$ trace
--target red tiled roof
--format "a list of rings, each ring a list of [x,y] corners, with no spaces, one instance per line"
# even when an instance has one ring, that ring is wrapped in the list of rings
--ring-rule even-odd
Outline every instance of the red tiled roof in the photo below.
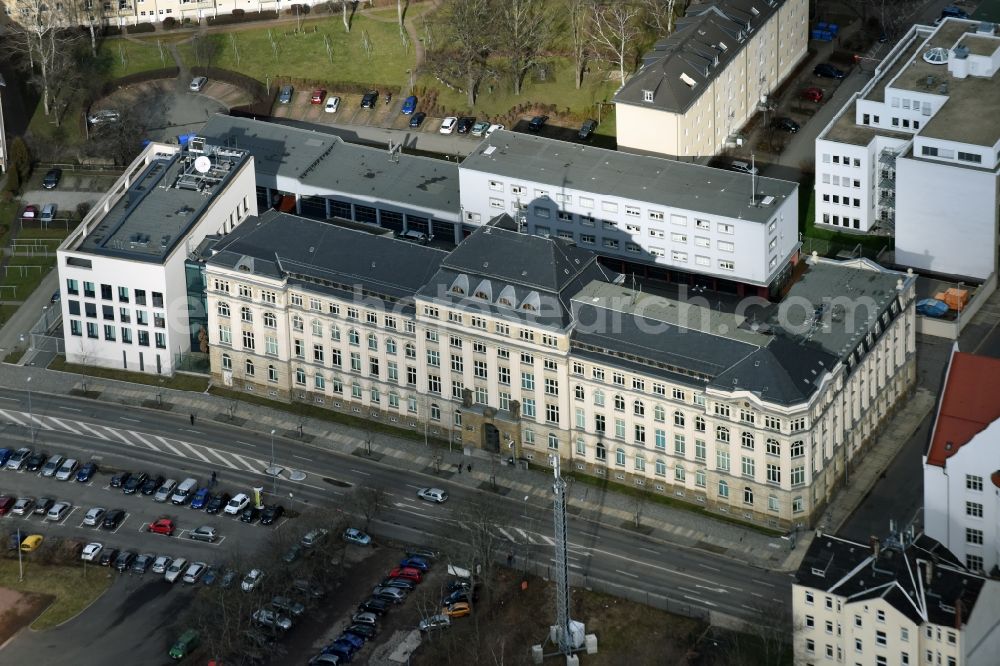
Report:
[[[1000,359],[955,352],[952,357],[949,371],[927,458],[929,464],[944,466],[946,460],[991,423],[1000,417]]]

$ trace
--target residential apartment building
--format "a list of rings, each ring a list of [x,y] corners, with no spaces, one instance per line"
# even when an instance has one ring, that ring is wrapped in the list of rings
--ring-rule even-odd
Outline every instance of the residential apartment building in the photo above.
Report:
[[[1000,628],[995,621],[1000,613],[1000,584],[967,570],[950,551],[928,536],[911,532],[896,532],[881,540],[874,536],[869,545],[818,532],[796,574],[793,592],[794,663],[799,666],[818,666],[822,664],[852,664],[856,666],[991,666],[996,664],[1000,641]]]
[[[71,26],[82,25],[118,26],[122,27],[139,23],[158,23],[172,17],[179,22],[187,20],[196,23],[202,20],[221,15],[232,14],[233,10],[238,9],[248,12],[275,11],[280,13],[296,5],[313,6],[321,3],[316,0],[305,0],[294,2],[275,0],[70,0],[56,6],[63,15],[57,19],[59,25]],[[3,0],[3,12],[14,21],[26,19],[32,11],[30,4],[19,0]]]
[[[689,4],[684,17],[677,21],[674,32],[657,43],[644,58],[642,67],[614,95],[618,149],[635,152],[657,154],[695,161],[717,154],[734,141],[737,133],[787,78],[806,55],[808,44],[808,2],[804,0],[697,0]]]
[[[879,232],[895,236],[895,263],[935,273],[985,279],[997,269],[998,188],[1000,167],[1000,120],[991,110],[1000,107],[1000,41],[994,25],[950,18],[933,27],[915,25],[878,66],[871,81],[847,103],[816,139],[816,224],[831,229],[864,233]]]
[[[767,296],[778,289],[796,259],[800,245],[798,233],[798,187],[795,183],[648,156],[630,154],[509,131],[497,131],[461,163],[459,176],[463,224],[476,227],[505,212],[518,219],[529,233],[566,239],[619,263],[615,268],[630,273],[647,266],[654,276],[683,283],[708,284],[712,289]],[[640,264],[638,269],[623,264]]]
[[[280,124],[216,114],[200,131],[208,141],[247,150],[254,157],[259,208],[264,209],[275,204],[278,197],[294,197],[296,214],[322,220],[334,217],[372,225],[398,233],[412,231],[449,240],[457,244],[468,230],[461,226],[458,169],[454,162],[398,153],[344,141],[336,135],[296,128]]]
[[[1000,360],[961,352],[953,349],[930,441],[924,457],[924,518],[925,532],[948,548],[972,571],[996,575],[1000,564],[1000,402]]]
[[[624,287],[620,276],[601,266],[592,252],[559,237],[527,234],[506,214],[479,228],[449,253],[372,233],[269,211],[217,242],[205,264],[213,376],[223,384],[280,400],[304,401],[419,430],[505,457],[522,457],[540,464],[556,453],[576,470],[674,497],[741,520],[777,527],[812,523],[834,491],[846,468],[861,454],[914,379],[914,277],[886,271],[862,260],[845,264],[812,259],[781,305],[755,301],[753,311],[723,312],[701,298],[679,301]]]
[[[196,138],[186,148],[156,143],[149,144],[57,250],[66,361],[157,374],[173,374],[178,355],[199,349],[198,315],[203,312],[201,293],[190,293],[186,265],[207,235],[226,235],[257,210],[254,194],[253,158],[245,151],[210,145]]]

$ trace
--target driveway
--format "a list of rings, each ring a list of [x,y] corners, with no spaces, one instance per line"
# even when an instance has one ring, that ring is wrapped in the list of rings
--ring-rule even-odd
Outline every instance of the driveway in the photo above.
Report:
[[[230,107],[244,102],[246,96],[240,97],[235,88],[221,82],[210,82],[201,93],[191,92],[176,79],[165,79],[128,86],[118,90],[100,101],[94,108],[109,109],[131,109],[143,121],[146,128],[145,138],[158,141],[176,140],[179,135],[198,131],[212,115],[228,112]]]

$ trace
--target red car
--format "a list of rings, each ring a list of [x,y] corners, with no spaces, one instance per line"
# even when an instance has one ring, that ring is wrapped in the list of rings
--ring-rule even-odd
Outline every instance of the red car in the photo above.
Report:
[[[169,536],[173,535],[175,528],[173,521],[168,518],[160,518],[149,525],[148,530],[150,533],[163,534]]]
[[[391,578],[401,578],[409,580],[419,584],[422,580],[422,572],[416,568],[408,567],[396,567],[390,571],[389,576]]]
[[[9,513],[16,502],[15,497],[4,495],[0,497],[0,516],[6,515]]]
[[[324,102],[326,95],[326,89],[317,89],[313,91],[311,98],[311,104],[321,104]]]
[[[823,100],[824,94],[820,88],[815,87],[811,87],[802,91],[802,98],[808,101],[817,102],[817,103]]]
[[[39,215],[39,207],[36,205],[27,205],[24,209],[21,215],[22,219],[37,219]]]

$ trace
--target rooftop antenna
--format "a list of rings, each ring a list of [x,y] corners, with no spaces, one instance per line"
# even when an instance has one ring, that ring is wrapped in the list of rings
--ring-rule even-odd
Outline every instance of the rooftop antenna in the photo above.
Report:
[[[757,172],[755,166],[755,154],[751,152],[751,168],[750,172],[752,181],[751,204],[754,204],[756,201],[756,177]]]
[[[401,151],[402,146],[402,142],[394,144],[390,137],[388,144],[388,153],[389,161],[399,164],[399,155]]]

